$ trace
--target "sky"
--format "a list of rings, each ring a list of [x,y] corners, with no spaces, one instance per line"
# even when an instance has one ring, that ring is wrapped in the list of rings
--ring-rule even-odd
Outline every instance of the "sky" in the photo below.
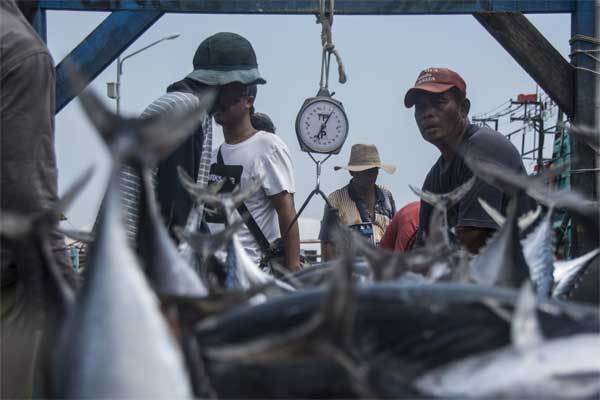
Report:
[[[333,172],[334,165],[347,165],[351,146],[355,143],[371,143],[378,147],[382,162],[398,166],[396,173],[389,176],[382,170],[377,181],[392,190],[398,208],[417,199],[407,185],[420,186],[430,168],[439,156],[437,148],[422,139],[415,123],[413,109],[406,109],[403,104],[404,94],[414,83],[420,71],[428,67],[447,67],[458,72],[467,83],[467,95],[471,101],[471,115],[489,111],[522,93],[536,93],[536,84],[529,76],[472,16],[335,16],[333,28],[333,41],[342,58],[348,78],[344,85],[338,83],[337,66],[332,62],[329,88],[344,105],[349,121],[349,136],[340,154],[329,159],[323,166],[320,189],[329,193],[347,184],[350,177],[346,171]],[[155,99],[163,94],[168,85],[191,72],[193,55],[200,42],[214,33],[225,31],[241,34],[251,42],[256,52],[260,71],[268,83],[259,87],[255,105],[257,111],[267,113],[274,121],[278,133],[290,149],[295,169],[296,187],[295,202],[298,210],[315,185],[315,165],[308,155],[300,151],[294,128],[295,118],[305,98],[316,96],[319,86],[321,56],[320,27],[313,16],[166,14],[124,51],[126,55],[158,39],[176,33],[182,35],[177,39],[163,42],[127,60],[123,67],[121,111],[123,115],[137,116]],[[88,230],[93,223],[103,194],[110,166],[107,152],[83,114],[78,101],[73,101],[56,116],[56,142],[60,192],[64,191],[88,166],[95,165],[95,174],[80,197],[66,214],[71,227]],[[109,13],[49,11],[48,16],[48,46],[56,65],[106,17]],[[529,15],[528,18],[567,60],[569,52],[570,15]],[[106,83],[116,79],[116,62],[112,64],[90,84],[111,108],[116,102],[106,96]],[[324,201],[315,196],[301,217],[321,220]],[[215,147],[223,141],[222,131],[216,124],[213,130]],[[310,232],[301,233],[304,239],[316,238],[312,222]],[[505,124],[498,130],[507,133],[520,126]],[[525,162],[530,171],[533,163]]]

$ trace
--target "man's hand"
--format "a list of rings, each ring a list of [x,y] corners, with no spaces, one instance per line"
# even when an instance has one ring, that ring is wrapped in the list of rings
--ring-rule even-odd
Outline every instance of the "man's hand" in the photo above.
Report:
[[[279,225],[281,235],[285,235],[283,238],[283,242],[285,255],[285,265],[291,272],[300,271],[300,261],[299,257],[300,247],[299,231],[297,221],[286,235],[285,234],[290,224],[293,220],[296,214],[294,203],[293,195],[285,191],[270,197],[278,215]]]

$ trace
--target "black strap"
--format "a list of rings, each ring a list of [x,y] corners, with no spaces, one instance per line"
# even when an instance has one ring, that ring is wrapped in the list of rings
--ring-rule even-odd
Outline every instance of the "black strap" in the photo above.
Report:
[[[244,203],[242,202],[237,209],[249,230],[254,237],[257,242],[263,253],[270,249],[270,244],[269,242],[260,228]],[[221,152],[221,147],[219,147],[217,158],[217,164],[225,165]]]

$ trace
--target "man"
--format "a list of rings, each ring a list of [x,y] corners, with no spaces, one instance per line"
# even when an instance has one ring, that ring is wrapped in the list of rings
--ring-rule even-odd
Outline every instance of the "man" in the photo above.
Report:
[[[233,82],[254,86],[267,83],[259,74],[254,51],[250,43],[243,37],[234,33],[220,32],[205,39],[198,47],[193,58],[193,71],[182,79],[170,85],[167,89],[167,93],[157,99],[148,106],[141,115],[142,118],[176,112],[183,112],[197,106],[200,101],[199,97],[206,92],[207,86],[222,87]],[[156,190],[162,216],[174,240],[178,239],[171,229],[176,226],[184,227],[193,204],[192,199],[179,182],[177,167],[181,166],[187,173],[199,183],[207,184],[212,152],[212,129],[209,117],[203,124],[172,153],[158,164],[156,179]],[[132,244],[136,242],[137,231],[145,229],[145,221],[138,221],[139,212],[136,204],[129,204],[125,206],[128,235]],[[121,172],[123,190],[139,195],[139,177],[134,169],[126,166]]]
[[[46,47],[19,8],[31,18],[37,6],[36,2],[26,1],[17,3],[13,0],[1,0],[0,6],[0,211],[8,211],[29,216],[38,214],[52,207],[57,200],[58,175],[54,145],[55,71],[52,58]],[[50,291],[44,288],[49,279],[34,243],[18,244],[1,239],[0,245],[1,319],[0,344],[1,371],[0,398],[23,398],[31,395],[34,372],[41,356],[40,343],[44,333],[54,318]],[[66,251],[63,236],[54,230],[49,236],[57,265],[71,284],[76,284],[77,278]]]
[[[466,96],[466,83],[457,73],[446,68],[428,68],[420,73],[414,86],[406,92],[404,103],[407,108],[415,107],[415,118],[419,129],[423,138],[437,147],[441,155],[428,174],[422,188],[433,193],[448,193],[470,179],[473,174],[461,157],[456,154],[458,149],[496,163],[501,167],[524,173],[526,172],[518,152],[508,139],[501,134],[486,127],[480,127],[470,124],[468,117],[470,102]],[[498,189],[478,179],[470,192],[454,207],[448,210],[449,227],[454,228],[458,243],[472,253],[477,253],[491,235],[498,227],[482,208],[476,199],[481,198],[493,207],[505,213],[508,197]],[[421,202],[419,224],[421,233],[427,234],[432,208],[429,204]],[[531,209],[533,205],[531,199],[523,197],[519,203],[521,214]]]
[[[380,247],[386,249],[394,251],[403,252],[409,251],[414,245],[416,241],[419,224],[420,202],[414,201],[401,208],[394,216],[391,222],[387,228],[380,242]]]
[[[238,208],[246,217],[246,223],[239,233],[240,240],[245,250],[254,261],[266,263],[264,257],[277,239],[281,238],[283,249],[283,266],[292,271],[300,270],[299,247],[299,232],[297,224],[290,226],[296,214],[293,197],[295,186],[291,157],[288,148],[279,137],[270,133],[259,131],[251,125],[251,117],[254,101],[248,86],[238,81],[226,85],[220,90],[213,115],[216,122],[222,126],[225,141],[218,149],[214,157],[215,162],[211,167],[211,180],[226,179],[233,182],[226,191],[239,184],[242,189],[255,180],[261,180],[261,189],[244,202],[243,209]]]
[[[322,260],[328,261],[336,257],[335,248],[331,240],[332,215],[337,212],[340,223],[352,227],[360,233],[366,236],[377,245],[380,241],[395,212],[395,204],[392,194],[382,186],[375,185],[380,168],[390,174],[395,173],[396,167],[391,165],[382,164],[376,146],[367,144],[354,144],[352,148],[348,165],[343,167],[339,166],[334,167],[334,170],[347,169],[352,177],[350,183],[344,187],[333,192],[327,198],[333,209],[326,205],[320,233]]]

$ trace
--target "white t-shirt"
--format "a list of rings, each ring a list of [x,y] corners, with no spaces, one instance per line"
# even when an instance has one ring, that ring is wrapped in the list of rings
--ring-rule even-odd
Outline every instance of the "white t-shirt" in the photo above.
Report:
[[[295,193],[295,185],[292,162],[288,147],[279,137],[271,133],[260,131],[241,143],[233,144],[224,143],[220,146],[224,164],[229,165],[238,165],[243,168],[240,181],[240,185],[242,189],[255,179],[262,179],[262,188],[244,202],[247,208],[269,242],[272,243],[281,236],[278,218],[274,205],[268,197],[284,192]],[[262,250],[244,223],[238,234],[241,243],[251,258],[258,261],[262,255]],[[213,163],[217,163],[217,156],[219,147],[213,153]],[[236,210],[237,217],[241,218],[239,214]]]

